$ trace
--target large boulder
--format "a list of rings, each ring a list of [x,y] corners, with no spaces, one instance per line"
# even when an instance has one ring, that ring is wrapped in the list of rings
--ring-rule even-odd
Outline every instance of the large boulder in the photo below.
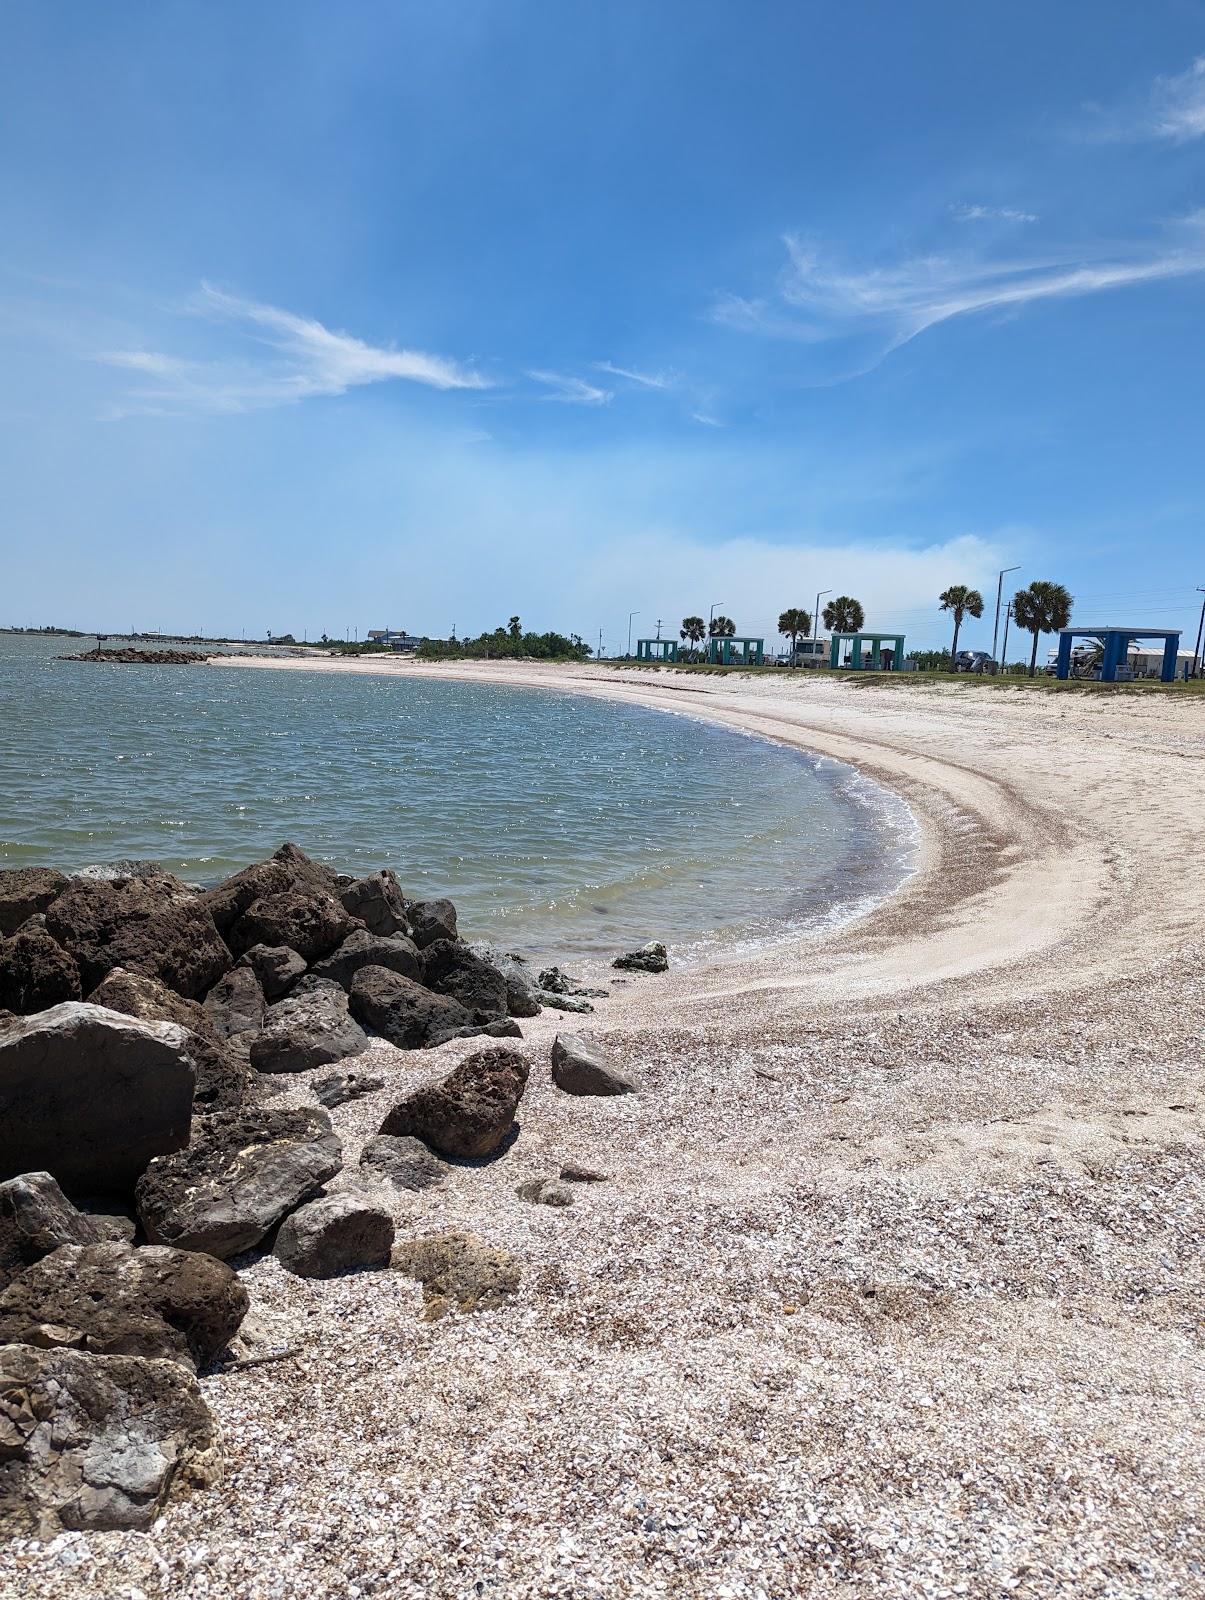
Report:
[[[407,918],[411,937],[418,948],[422,949],[439,940],[454,940],[458,937],[456,908],[447,898],[412,902],[407,909]]]
[[[497,968],[462,942],[441,939],[430,944],[423,952],[423,982],[433,990],[457,1000],[471,1013],[476,1022],[508,1015],[508,990],[506,978]]]
[[[512,1050],[497,1048],[470,1055],[442,1080],[414,1091],[388,1113],[379,1131],[387,1136],[414,1136],[444,1156],[470,1159],[491,1156],[511,1133],[517,1107],[526,1086],[529,1066],[523,1056]]]
[[[488,1245],[473,1233],[448,1231],[401,1242],[394,1248],[393,1267],[422,1284],[424,1305],[423,1318],[431,1322],[455,1309],[467,1313],[496,1308],[519,1288],[522,1274],[518,1260],[508,1251]]]
[[[399,1188],[416,1192],[442,1183],[449,1169],[417,1138],[377,1135],[364,1146],[360,1158],[360,1166],[373,1177]]]
[[[336,982],[307,976],[290,995],[267,1010],[264,1028],[250,1043],[250,1062],[256,1070],[267,1073],[300,1072],[357,1055],[368,1047],[367,1037],[348,1011],[348,996]]]
[[[184,997],[202,996],[231,964],[231,957],[202,899],[169,874],[156,877],[108,881],[77,879],[50,905],[46,914],[48,931],[78,962],[84,992],[90,992],[115,966],[155,977]]]
[[[416,981],[423,980],[423,958],[409,938],[403,935],[382,936],[365,929],[356,929],[328,956],[313,965],[313,975],[331,979],[349,991],[355,975],[364,966],[379,966]]]
[[[325,1110],[309,1109],[217,1112],[199,1121],[189,1148],[153,1161],[137,1186],[138,1215],[149,1240],[228,1259],[255,1246],[290,1212],[315,1195],[342,1167],[341,1146]]]
[[[327,1278],[362,1269],[388,1266],[395,1233],[392,1217],[385,1208],[353,1194],[339,1193],[318,1198],[292,1213],[279,1228],[274,1249],[275,1256],[290,1273],[309,1278]]]
[[[247,1292],[231,1268],[208,1254],[157,1246],[136,1249],[123,1242],[65,1244],[31,1265],[0,1294],[0,1343],[23,1343],[48,1348],[68,1347],[105,1355],[129,1355],[175,1360],[195,1369],[206,1365],[225,1347],[236,1332],[249,1306]]]
[[[359,1021],[402,1049],[420,1049],[428,1047],[434,1038],[475,1022],[472,1014],[457,1001],[449,997],[435,994],[421,985],[399,974],[377,966],[366,966],[353,977],[350,998],[351,1012]]]
[[[238,966],[248,965],[255,973],[266,999],[271,1002],[285,994],[306,971],[306,962],[300,954],[286,946],[271,946],[260,944],[251,947],[240,959]]]
[[[263,897],[294,889],[320,895],[330,895],[336,892],[337,878],[332,870],[312,860],[295,845],[286,842],[271,858],[242,870],[207,892],[204,897],[206,905],[220,931],[225,934],[252,904]]]
[[[309,963],[327,955],[352,931],[352,924],[343,908],[332,895],[294,889],[263,896],[252,903],[225,935],[235,955],[241,955],[257,944],[273,946],[285,945],[297,951]]]
[[[251,966],[240,964],[223,975],[209,992],[204,1001],[204,1013],[211,1031],[218,1039],[227,1040],[242,1034],[255,1034],[261,1029],[267,1005],[260,981]]]
[[[393,871],[383,870],[355,880],[341,889],[340,900],[349,915],[363,923],[370,933],[380,935],[389,935],[407,932],[407,901]]]
[[[118,968],[109,973],[89,996],[89,1003],[148,1021],[162,1020],[174,1022],[190,1030],[192,1036],[188,1048],[195,1065],[194,1111],[202,1114],[213,1109],[238,1107],[250,1097],[253,1079],[246,1062],[213,1036],[211,1021],[201,1003],[178,996],[157,979]]]
[[[506,987],[506,1008],[510,1016],[518,1018],[530,1018],[540,1013],[542,1006],[536,994],[536,987],[524,962],[513,956],[504,956],[496,960],[495,964],[503,977]]]
[[[142,1021],[88,1003],[66,1003],[7,1025],[0,1033],[0,1179],[32,1171],[50,1171],[69,1194],[127,1193],[155,1155],[180,1149],[188,1143],[196,1068],[193,1037],[175,1023]]]
[[[81,999],[82,991],[78,965],[74,959],[47,931],[44,917],[35,915],[10,937],[0,939],[0,1008],[15,1014],[27,1014],[46,1009],[62,1002]]]
[[[127,1357],[99,1357],[71,1350],[11,1345],[0,1347],[0,1538],[23,1536],[47,1541],[63,1530],[148,1529],[168,1502],[216,1481],[222,1466],[215,1425],[192,1374],[175,1362]]]
[[[612,1057],[595,1042],[581,1035],[559,1033],[554,1040],[551,1056],[552,1077],[558,1088],[567,1093],[584,1096],[611,1096],[638,1092],[639,1083],[616,1063]]]
[[[7,936],[13,933],[31,917],[46,910],[68,885],[69,879],[61,872],[50,868],[27,867],[0,870],[0,936]]]
[[[63,1245],[81,1245],[99,1242],[102,1232],[93,1221],[70,1203],[53,1177],[48,1172],[30,1172],[0,1183],[0,1289],[4,1288],[12,1278]]]

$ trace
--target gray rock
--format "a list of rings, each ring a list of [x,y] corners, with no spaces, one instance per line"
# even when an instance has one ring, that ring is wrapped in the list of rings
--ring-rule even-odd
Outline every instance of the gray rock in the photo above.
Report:
[[[318,1198],[291,1214],[281,1225],[273,1253],[288,1271],[307,1278],[326,1278],[365,1268],[387,1267],[394,1240],[394,1224],[387,1210],[351,1193],[338,1193]]]
[[[352,930],[352,924],[340,903],[331,895],[295,889],[264,896],[253,902],[225,935],[232,951],[238,956],[260,943],[272,946],[284,945],[295,950],[309,963],[333,951]]]
[[[612,963],[613,968],[654,974],[665,973],[668,969],[668,955],[665,945],[656,941],[651,941],[638,949],[617,957]]]
[[[361,921],[369,932],[378,935],[388,935],[407,932],[407,901],[393,871],[383,870],[353,881],[340,891],[340,900],[349,915]]]
[[[251,947],[240,959],[238,966],[246,964],[255,972],[266,999],[270,1002],[280,998],[306,972],[306,962],[298,952],[286,946],[273,946],[258,944]]]
[[[516,1020],[510,1016],[483,1023],[473,1023],[453,1029],[438,1031],[429,1038],[428,1047],[433,1048],[455,1039],[474,1037],[522,1038],[522,1032]]]
[[[138,1213],[148,1240],[229,1258],[254,1247],[288,1214],[313,1196],[342,1169],[341,1146],[325,1110],[309,1109],[219,1112],[200,1120],[190,1148],[152,1161],[137,1188]]]
[[[302,890],[315,895],[328,896],[337,891],[337,876],[331,869],[313,861],[295,845],[286,842],[271,858],[241,870],[205,894],[205,903],[220,931],[225,934],[252,904],[263,897],[291,890]]]
[[[68,879],[62,872],[46,868],[28,867],[0,870],[0,936],[9,936],[31,917],[44,911],[68,885]]]
[[[34,915],[11,937],[0,939],[0,1008],[16,1014],[29,1014],[66,1001],[79,1000],[82,994],[79,970],[75,959],[50,936],[42,915]]]
[[[116,966],[160,979],[169,988],[188,998],[203,995],[231,965],[231,957],[203,901],[168,873],[151,878],[132,878],[113,881],[75,880],[46,910],[47,930],[78,962],[84,993],[90,991]]]
[[[245,1060],[213,1036],[210,1020],[201,1004],[177,994],[157,979],[115,967],[89,995],[89,1003],[144,1020],[174,1022],[190,1031],[189,1052],[195,1064],[194,1113],[202,1115],[213,1109],[231,1109],[244,1103],[251,1097],[252,1077]]]
[[[309,979],[267,1011],[263,1030],[250,1044],[250,1064],[259,1072],[272,1073],[305,1071],[356,1055],[368,1047],[367,1036],[349,1013],[347,995],[339,985],[328,980]]]
[[[192,1374],[174,1362],[10,1345],[0,1348],[0,1537],[25,1536],[47,1541],[63,1530],[148,1529],[165,1506],[190,1490],[210,1486],[220,1474],[222,1462],[215,1426]]]
[[[4,1288],[12,1278],[62,1245],[71,1244],[80,1245],[98,1242],[102,1234],[94,1223],[69,1202],[52,1176],[46,1172],[30,1172],[0,1183],[0,1289]]]
[[[575,1162],[567,1162],[561,1166],[560,1176],[562,1181],[572,1183],[592,1183],[609,1181],[607,1174],[584,1166]]]
[[[0,1343],[30,1344],[45,1348],[69,1347],[103,1355],[127,1355],[174,1360],[198,1369],[213,1359],[234,1336],[249,1306],[246,1290],[228,1266],[206,1254],[157,1246],[136,1249],[121,1242],[63,1245],[30,1266],[0,1294]]]
[[[563,1012],[579,1014],[592,1013],[595,1008],[587,999],[545,990],[536,990],[536,998],[543,1006]]]
[[[263,1025],[266,1008],[265,995],[253,967],[240,963],[221,977],[207,995],[204,1002],[204,1014],[214,1035],[221,1040],[227,1040],[241,1034],[256,1034]]]
[[[81,1197],[76,1203],[78,1209],[95,1228],[98,1236],[97,1242],[112,1242],[133,1244],[138,1231],[138,1222],[131,1206],[122,1205],[115,1197]]]
[[[313,975],[335,981],[349,991],[356,973],[365,966],[379,966],[418,982],[423,978],[423,959],[410,939],[400,935],[382,936],[365,929],[357,929],[350,934],[333,953],[314,965]]]
[[[369,1074],[347,1072],[334,1074],[327,1078],[314,1081],[311,1086],[316,1097],[321,1105],[330,1110],[374,1092],[384,1087],[384,1080]]]
[[[49,1171],[68,1193],[128,1193],[153,1156],[180,1149],[188,1143],[196,1068],[192,1035],[174,1023],[142,1021],[87,1003],[66,1003],[8,1025],[0,1033],[0,1179],[32,1171]]]
[[[512,1050],[497,1047],[468,1057],[442,1080],[415,1091],[388,1113],[379,1131],[384,1135],[414,1136],[442,1155],[463,1158],[482,1158],[493,1154],[511,1133],[517,1107],[526,1086],[529,1066],[523,1056]]]
[[[495,957],[494,963],[502,975],[506,986],[506,1004],[509,1015],[518,1018],[527,1018],[537,1015],[542,1008],[535,992],[535,987],[523,963],[513,956]]]
[[[359,1021],[402,1049],[422,1049],[430,1046],[433,1037],[473,1023],[473,1016],[457,1000],[433,993],[421,985],[394,972],[375,966],[366,966],[357,972],[352,982],[350,1005],[352,1013]]]
[[[518,1185],[515,1192],[520,1198],[532,1203],[557,1208],[568,1207],[574,1203],[574,1194],[568,1187],[549,1178],[535,1178]]]
[[[411,937],[418,948],[423,949],[438,940],[454,940],[458,938],[456,910],[452,902],[446,899],[416,901],[408,907],[407,916]]]
[[[423,951],[423,982],[428,988],[456,1000],[465,1007],[475,1021],[483,1022],[508,1013],[508,989],[506,979],[496,967],[462,942],[442,939],[429,944]]]
[[[581,1035],[559,1034],[555,1039],[552,1050],[552,1077],[557,1086],[565,1092],[576,1095],[610,1096],[638,1092],[639,1085],[597,1044]]]
[[[365,1145],[360,1157],[360,1165],[373,1175],[402,1189],[415,1192],[437,1185],[443,1181],[449,1169],[417,1138],[406,1136],[377,1135]]]

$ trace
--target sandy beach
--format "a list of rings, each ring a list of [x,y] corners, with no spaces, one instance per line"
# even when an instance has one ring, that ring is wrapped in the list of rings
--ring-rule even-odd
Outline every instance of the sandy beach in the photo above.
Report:
[[[500,1310],[424,1323],[418,1285],[390,1271],[316,1283],[288,1276],[270,1255],[245,1270],[258,1339],[299,1353],[272,1366],[204,1378],[228,1462],[222,1484],[173,1508],[150,1534],[63,1535],[51,1546],[17,1545],[0,1591],[48,1596],[693,1596],[1205,1596],[1205,1430],[1201,1425],[1205,1063],[1205,704],[1173,697],[854,683],[813,676],[718,676],[503,664],[227,657],[200,669],[432,674],[605,696],[717,722],[849,763],[907,800],[921,830],[917,872],[886,904],[835,932],[653,977],[617,980],[589,1019],[544,1014],[523,1026],[532,1072],[516,1143],[489,1166],[457,1168],[443,1187],[391,1199],[400,1237],[460,1227],[515,1253],[524,1268],[521,1291]],[[339,1187],[357,1182],[357,1154],[403,1086],[440,1074],[473,1048],[462,1041],[416,1057],[381,1044],[361,1059],[387,1087],[332,1114],[346,1151]],[[589,1029],[643,1081],[640,1096],[578,1100],[554,1089],[546,1065],[555,1033]],[[557,1211],[516,1197],[515,1187],[575,1160],[607,1174]],[[314,1104],[308,1078],[290,1078],[273,1104]]]

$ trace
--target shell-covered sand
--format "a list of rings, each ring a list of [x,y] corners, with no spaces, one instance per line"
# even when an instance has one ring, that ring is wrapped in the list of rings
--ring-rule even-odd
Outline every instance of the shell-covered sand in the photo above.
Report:
[[[492,1164],[455,1167],[441,1188],[390,1196],[400,1237],[464,1228],[521,1259],[522,1287],[500,1310],[423,1322],[420,1286],[393,1270],[316,1283],[288,1276],[270,1256],[246,1264],[255,1348],[298,1350],[279,1363],[204,1378],[228,1463],[220,1486],[174,1506],[150,1534],[70,1535],[5,1551],[0,1592],[48,1597],[518,1597],[1087,1596],[1205,1596],[1205,1429],[1202,1425],[1205,1057],[1205,702],[1181,698],[847,682],[806,676],[741,678],[479,664],[439,672],[621,697],[710,718],[849,761],[907,798],[923,829],[919,871],[884,907],[837,933],[716,965],[614,983],[592,1018],[544,1016],[523,1025],[532,1072],[517,1140]],[[336,1188],[359,1184],[358,1151],[402,1091],[471,1053],[466,1042],[411,1056],[381,1045],[358,1061],[387,1087],[333,1112],[347,1162]],[[594,1033],[645,1083],[639,1097],[579,1100],[552,1086],[547,1059],[557,1028]],[[573,1160],[608,1173],[560,1210],[520,1200],[515,1186]],[[274,668],[408,674],[429,666],[318,660],[264,663]],[[313,1073],[283,1080],[276,1104],[311,1104]]]

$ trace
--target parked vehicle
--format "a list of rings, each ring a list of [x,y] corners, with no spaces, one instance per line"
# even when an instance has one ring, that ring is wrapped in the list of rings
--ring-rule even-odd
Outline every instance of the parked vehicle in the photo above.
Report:
[[[989,653],[979,650],[960,650],[955,659],[955,671],[993,675],[998,671],[998,664]]]

